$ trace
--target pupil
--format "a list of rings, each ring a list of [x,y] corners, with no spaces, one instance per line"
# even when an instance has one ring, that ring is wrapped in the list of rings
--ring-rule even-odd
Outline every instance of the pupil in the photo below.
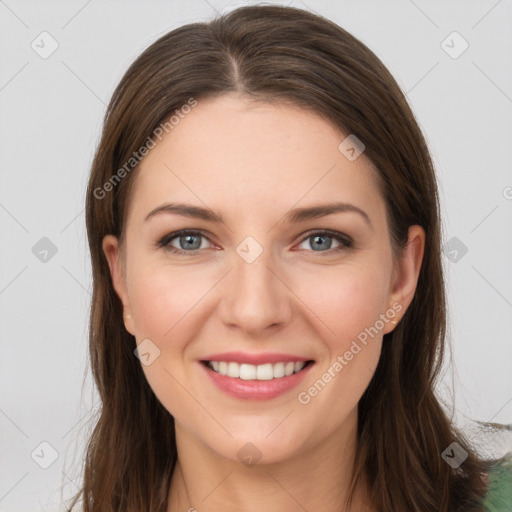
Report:
[[[316,235],[313,237],[316,243],[319,239],[320,241],[323,239],[328,239],[328,237],[325,237],[320,235]],[[329,249],[331,244],[329,243],[324,243],[322,248]],[[322,243],[319,244],[322,245]]]
[[[192,243],[193,246],[193,242],[191,242],[191,239],[198,238],[197,236],[193,235],[185,235],[185,236],[181,238],[183,238],[186,240],[186,244],[185,245],[190,249],[191,247],[187,245],[191,243]],[[196,249],[198,247],[193,247],[193,249]]]

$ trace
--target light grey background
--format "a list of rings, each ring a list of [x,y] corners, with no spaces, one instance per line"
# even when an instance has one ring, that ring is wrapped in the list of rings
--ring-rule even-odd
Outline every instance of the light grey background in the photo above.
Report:
[[[123,2],[88,0],[53,2],[0,0],[0,142],[0,220],[1,406],[0,511],[61,511],[60,499],[75,493],[79,480],[83,441],[92,426],[92,404],[97,401],[88,376],[81,396],[83,375],[87,364],[87,327],[91,282],[83,211],[86,182],[106,103],[128,65],[147,46],[167,31],[184,24],[201,20],[243,4],[218,0]],[[440,183],[445,243],[449,244],[444,258],[450,306],[450,336],[455,364],[454,382],[448,372],[439,391],[446,395],[454,387],[458,422],[464,425],[470,419],[512,423],[512,265],[512,151],[512,1],[349,1],[331,2],[307,0],[307,7],[333,20],[367,44],[386,64],[406,93],[430,146]],[[36,244],[45,236],[57,247],[56,255],[39,253]],[[51,39],[39,35],[46,30],[59,45],[56,51],[44,60],[30,45],[42,52],[50,49]],[[470,46],[458,56],[464,42],[451,32],[457,31]],[[48,470],[40,467],[52,461],[52,448],[59,454]],[[305,4],[294,0],[291,5],[304,8]]]

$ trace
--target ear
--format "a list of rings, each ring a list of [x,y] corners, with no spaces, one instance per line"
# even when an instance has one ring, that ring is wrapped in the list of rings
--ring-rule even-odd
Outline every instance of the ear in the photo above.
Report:
[[[402,307],[398,313],[398,306],[395,306],[397,314],[393,320],[398,323],[405,313],[413,299],[416,289],[419,275],[424,254],[425,242],[425,233],[423,228],[419,225],[409,226],[408,235],[408,241],[398,262],[393,273],[393,280],[391,288],[391,293],[389,297],[389,307],[399,303]],[[382,332],[385,334],[392,331],[397,325],[388,322]]]
[[[123,316],[125,327],[131,334],[135,336],[134,324],[125,279],[118,238],[110,234],[104,237],[102,243],[102,248],[108,263],[114,289],[122,303],[123,307]]]

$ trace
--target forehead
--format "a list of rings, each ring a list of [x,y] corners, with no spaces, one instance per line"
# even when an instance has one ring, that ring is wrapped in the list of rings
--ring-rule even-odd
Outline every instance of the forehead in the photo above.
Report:
[[[199,100],[197,105],[179,119],[170,132],[163,137],[142,161],[137,174],[129,212],[139,218],[161,203],[172,201],[187,201],[203,206],[207,206],[218,212],[230,212],[237,217],[255,215],[273,218],[294,206],[343,201],[350,202],[376,216],[384,213],[384,204],[379,192],[374,167],[363,154],[352,162],[340,152],[339,145],[347,136],[317,114],[289,104],[256,103],[234,95],[226,95],[213,99]]]

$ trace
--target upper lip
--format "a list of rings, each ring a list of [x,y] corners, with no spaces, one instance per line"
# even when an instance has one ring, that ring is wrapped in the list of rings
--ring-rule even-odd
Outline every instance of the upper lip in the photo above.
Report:
[[[291,354],[277,353],[254,353],[232,352],[226,352],[208,356],[203,359],[205,361],[216,361],[235,362],[241,364],[247,364],[258,365],[270,363],[287,362],[306,362],[312,360],[311,358],[303,357]]]

